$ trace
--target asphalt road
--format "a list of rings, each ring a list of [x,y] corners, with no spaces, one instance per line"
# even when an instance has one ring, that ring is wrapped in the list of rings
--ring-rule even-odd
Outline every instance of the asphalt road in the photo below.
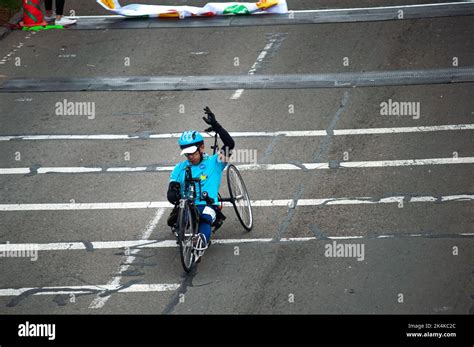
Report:
[[[119,313],[153,314],[210,313],[313,313],[466,314],[474,312],[473,262],[474,258],[473,193],[474,122],[473,83],[382,87],[290,90],[245,90],[236,96],[235,91],[155,92],[92,92],[0,93],[0,137],[19,135],[139,135],[142,139],[86,140],[61,139],[0,141],[0,168],[32,168],[30,174],[0,174],[0,243],[47,245],[57,249],[40,251],[36,261],[14,257],[0,257],[0,313],[102,314]],[[5,57],[5,63],[0,65],[0,82],[13,78],[29,77],[162,76],[246,74],[255,66],[255,74],[278,74],[451,68],[456,57],[459,66],[474,66],[473,17],[460,17],[361,23],[226,28],[187,28],[135,30],[52,30],[33,34],[15,30],[0,41],[0,58]],[[261,132],[327,130],[326,136],[235,136],[237,148],[256,153],[258,168],[241,171],[252,199],[263,206],[254,206],[254,229],[248,233],[241,227],[232,208],[223,208],[228,219],[213,239],[230,241],[212,245],[193,274],[184,274],[176,247],[161,247],[159,241],[173,240],[165,221],[170,208],[91,208],[83,210],[44,210],[49,204],[165,201],[169,171],[153,171],[160,167],[172,166],[180,160],[176,138],[153,139],[148,135],[176,133],[189,129],[203,130],[202,108],[208,104],[224,127],[232,132]],[[144,167],[152,168],[145,172],[39,173],[37,168],[92,167]],[[352,1],[314,1],[288,0],[290,10],[353,7]],[[391,101],[419,104],[419,115],[381,115],[381,103]],[[94,115],[58,115],[56,104],[66,101],[93,103]],[[71,0],[66,5],[78,15],[107,15],[97,4]],[[262,164],[294,164],[330,162],[332,169],[276,170]],[[360,256],[329,257],[326,250],[335,243],[363,248]],[[360,1],[357,7],[414,4],[410,1]],[[357,129],[415,128],[397,133],[355,134]],[[150,240],[151,248],[124,248],[125,241]],[[395,167],[381,161],[440,159]],[[273,200],[307,201],[307,206],[273,206]],[[83,250],[60,249],[59,243],[84,244]],[[420,131],[420,127],[445,126],[452,130]],[[339,199],[340,204],[318,203],[313,199]],[[341,168],[343,162],[361,162],[357,167]],[[1,208],[14,204],[25,210],[7,211]],[[336,135],[340,129],[352,129],[348,135]],[[106,285],[121,287],[118,291],[106,291]],[[78,286],[86,292],[67,294]],[[161,1],[183,5],[188,1]],[[228,195],[225,180],[220,191]],[[22,294],[22,288],[36,289]],[[467,124],[469,129],[455,128]]]

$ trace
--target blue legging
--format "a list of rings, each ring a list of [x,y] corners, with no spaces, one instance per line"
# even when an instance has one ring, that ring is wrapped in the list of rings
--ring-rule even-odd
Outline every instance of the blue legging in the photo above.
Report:
[[[199,228],[199,233],[201,233],[205,236],[206,240],[206,244],[210,242],[211,234],[211,227],[216,218],[216,214],[215,210],[216,206],[197,205],[200,217]]]

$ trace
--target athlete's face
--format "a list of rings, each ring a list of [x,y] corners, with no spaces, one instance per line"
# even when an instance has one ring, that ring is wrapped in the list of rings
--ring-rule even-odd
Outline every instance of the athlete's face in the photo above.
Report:
[[[202,144],[198,149],[197,151],[191,154],[187,154],[186,156],[189,161],[194,165],[197,165],[201,160],[202,153],[204,153],[204,144]]]

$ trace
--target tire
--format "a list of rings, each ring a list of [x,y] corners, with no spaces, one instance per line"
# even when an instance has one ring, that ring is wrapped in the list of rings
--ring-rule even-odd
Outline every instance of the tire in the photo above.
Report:
[[[244,228],[248,231],[252,230],[253,224],[253,217],[251,203],[249,195],[244,182],[238,169],[232,164],[229,164],[227,170],[227,180],[229,192],[235,211],[240,222]]]
[[[191,271],[195,262],[195,257],[194,252],[192,246],[192,237],[194,234],[196,228],[195,217],[191,207],[188,200],[186,200],[183,207],[179,209],[178,222],[177,229],[178,227],[178,241],[179,245],[181,262],[184,269],[187,273]]]

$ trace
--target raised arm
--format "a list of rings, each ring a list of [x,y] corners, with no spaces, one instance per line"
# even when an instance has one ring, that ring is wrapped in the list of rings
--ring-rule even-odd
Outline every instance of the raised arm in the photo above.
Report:
[[[207,124],[211,125],[212,129],[217,133],[224,144],[221,149],[223,152],[224,161],[228,161],[231,154],[231,150],[233,150],[235,146],[235,142],[228,132],[218,123],[215,116],[212,112],[209,107],[205,106],[204,110],[207,117],[203,117],[203,119]]]

